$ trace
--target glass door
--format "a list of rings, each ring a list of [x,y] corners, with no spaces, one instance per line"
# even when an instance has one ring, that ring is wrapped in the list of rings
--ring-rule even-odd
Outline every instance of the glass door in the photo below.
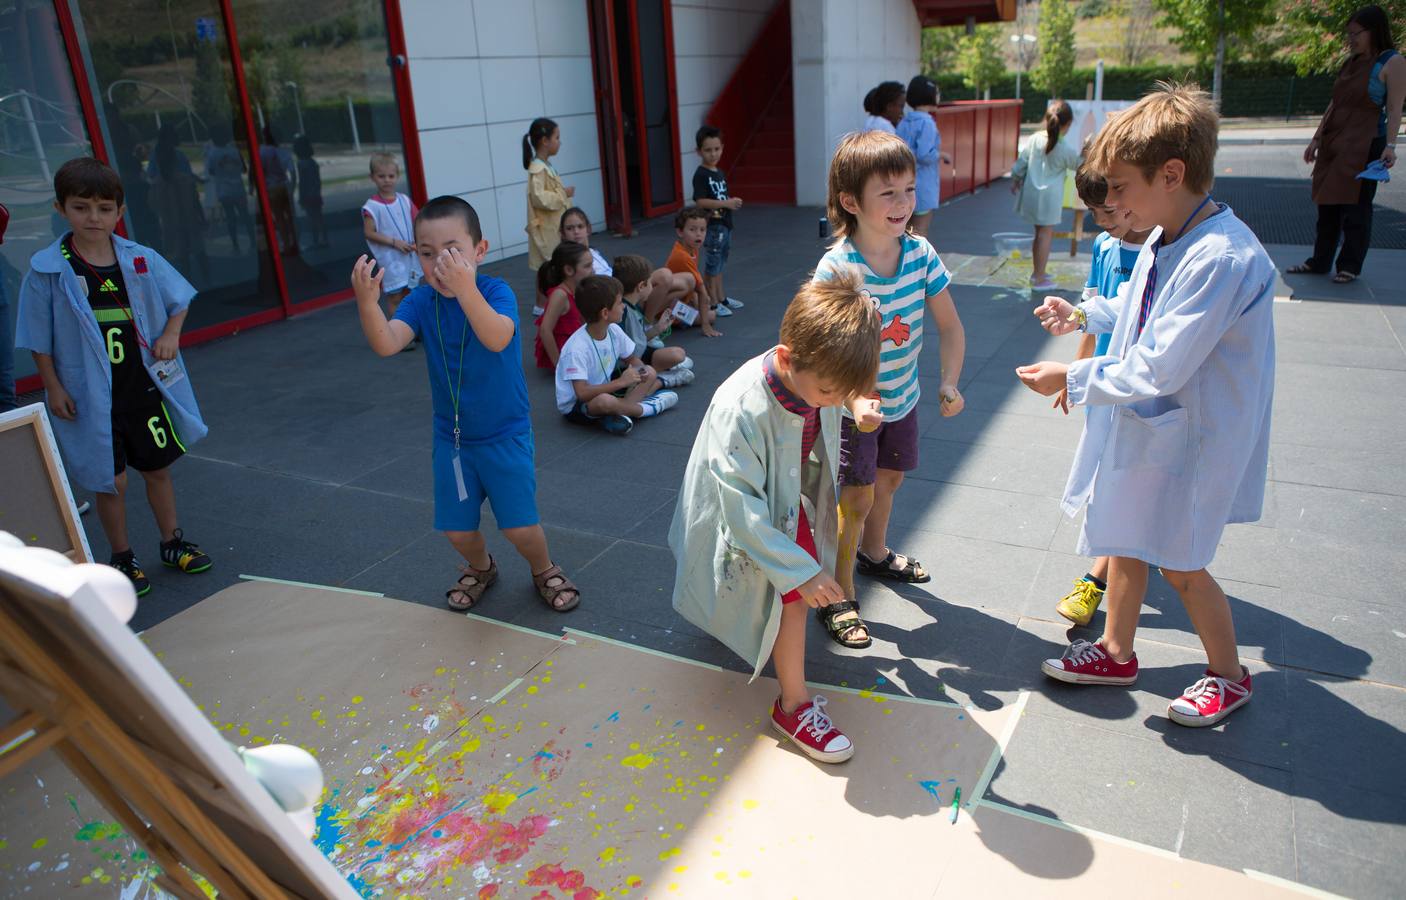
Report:
[[[671,11],[668,0],[629,0],[634,37],[633,58],[635,79],[636,131],[639,148],[642,205],[646,216],[655,216],[676,210],[682,206],[679,139],[675,112],[676,98],[672,40]]]

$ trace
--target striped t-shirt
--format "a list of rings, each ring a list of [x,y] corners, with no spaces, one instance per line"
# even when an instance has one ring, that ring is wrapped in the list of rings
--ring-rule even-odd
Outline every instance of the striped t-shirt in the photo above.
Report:
[[[862,272],[865,286],[877,303],[883,321],[878,389],[885,421],[899,420],[913,409],[919,398],[918,358],[922,347],[926,297],[939,293],[947,287],[950,277],[938,255],[927,240],[905,233],[901,238],[901,256],[896,274],[890,278],[877,276],[848,238],[828,251],[818,264],[814,279],[829,279],[844,266],[856,266]]]

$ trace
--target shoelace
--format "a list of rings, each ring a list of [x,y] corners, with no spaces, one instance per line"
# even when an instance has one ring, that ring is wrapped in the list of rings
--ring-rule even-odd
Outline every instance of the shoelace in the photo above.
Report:
[[[1206,706],[1219,696],[1229,693],[1238,696],[1248,696],[1248,691],[1241,685],[1216,676],[1207,676],[1202,678],[1185,691],[1183,696],[1200,708]]]
[[[1064,654],[1064,658],[1070,660],[1076,665],[1099,661],[1107,658],[1107,654],[1094,643],[1081,639],[1076,639],[1067,649]]]
[[[799,716],[799,723],[801,727],[809,727],[817,739],[823,738],[826,734],[835,729],[832,720],[824,711],[824,707],[828,704],[828,699],[821,695],[816,695],[813,699],[810,707]]]
[[[1099,593],[1097,586],[1085,579],[1080,579],[1076,580],[1075,585],[1074,595],[1085,602],[1087,602]]]

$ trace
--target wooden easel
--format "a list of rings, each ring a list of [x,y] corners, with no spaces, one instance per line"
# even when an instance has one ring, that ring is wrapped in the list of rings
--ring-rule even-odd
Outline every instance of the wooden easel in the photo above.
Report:
[[[155,884],[178,897],[207,900],[191,873],[198,872],[226,898],[295,898],[295,894],[271,880],[197,804],[195,796],[228,814],[248,821],[222,788],[140,742],[119,727],[28,632],[19,618],[23,613],[0,604],[0,695],[19,715],[0,728],[0,748],[21,741],[0,755],[0,779],[7,777],[51,748],[125,829],[163,869]]]

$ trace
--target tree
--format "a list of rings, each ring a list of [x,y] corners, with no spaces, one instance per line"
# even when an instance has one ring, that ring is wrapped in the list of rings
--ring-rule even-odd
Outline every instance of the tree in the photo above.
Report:
[[[1001,45],[1003,34],[999,26],[991,23],[976,26],[972,34],[961,38],[957,58],[957,64],[965,84],[980,95],[1005,73],[1005,64]]]
[[[1124,19],[1121,29],[1121,40],[1118,46],[1119,62],[1125,66],[1135,66],[1142,63],[1154,36],[1153,25],[1158,14],[1152,0],[1112,0],[1113,11]]]
[[[921,70],[933,78],[957,70],[960,64],[958,58],[961,49],[962,37],[957,27],[931,27],[923,29],[921,40]]]
[[[1040,56],[1037,64],[1031,73],[1031,84],[1053,97],[1059,97],[1075,83],[1073,73],[1076,57],[1074,27],[1074,10],[1068,0],[1043,0],[1037,31],[1037,39]]]
[[[1347,18],[1363,4],[1358,0],[1285,0],[1279,7],[1288,58],[1295,63],[1300,74],[1334,73],[1344,60],[1346,50],[1344,40]],[[1390,23],[1406,21],[1406,0],[1375,0],[1385,11]]]
[[[1226,59],[1238,57],[1259,31],[1273,20],[1274,13],[1269,0],[1154,0],[1162,14],[1161,23],[1175,29],[1177,33],[1173,40],[1181,49],[1193,55],[1198,65],[1203,66],[1214,61],[1213,95],[1219,103],[1221,78]]]

